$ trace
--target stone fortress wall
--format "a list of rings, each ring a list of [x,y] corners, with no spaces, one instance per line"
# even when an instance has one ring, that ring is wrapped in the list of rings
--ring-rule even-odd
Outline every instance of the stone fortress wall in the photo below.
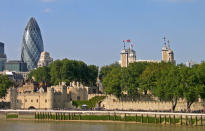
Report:
[[[43,89],[41,89],[40,88],[38,92],[18,92],[18,89],[14,88],[10,88],[6,97],[0,101],[8,102],[12,103],[10,104],[12,109],[33,109],[31,108],[40,109],[70,109],[75,107],[72,107],[72,100],[88,100],[96,96],[104,96],[107,94],[101,94],[92,92],[92,89],[96,89],[95,87],[93,88],[88,87],[84,86],[79,83],[75,82],[73,82],[68,86],[61,84],[54,86],[48,87],[46,92],[45,93]],[[134,101],[128,100],[120,100],[114,96],[112,95],[108,95],[104,100],[100,102],[100,106],[103,107],[108,110],[138,110],[162,111],[166,111],[170,110],[172,106],[171,102],[162,102],[158,100],[154,99],[156,98],[143,97],[138,100]],[[196,102],[191,106],[191,110],[205,110],[205,101],[200,100],[199,102]],[[184,111],[186,108],[186,102],[184,101],[179,101],[176,107],[176,111]]]
[[[48,87],[46,92],[43,88],[37,89],[37,88],[34,84],[28,83],[18,88],[10,88],[5,98],[4,99],[0,99],[0,102],[9,102],[11,107],[11,109],[69,109],[73,108],[72,105],[72,100],[88,100],[89,98],[89,94],[91,94],[97,90],[97,87],[90,87],[84,86],[81,84],[77,82],[73,82],[68,86],[64,83],[59,84],[59,85]]]
[[[69,84],[71,85],[67,88],[67,92],[70,96],[71,100],[88,100],[90,99],[90,95],[94,95],[95,96],[94,94],[98,94],[99,92],[99,91],[98,87],[89,87],[85,86],[78,82],[73,82]]]
[[[107,96],[105,100],[101,102],[101,107],[103,107],[108,110],[142,110],[147,111],[145,110],[154,111],[169,111],[171,109],[172,105],[172,103],[170,102],[162,102],[154,100],[154,101],[141,100],[139,101],[119,101],[115,96],[112,95],[108,96]],[[192,112],[194,110],[205,110],[205,101],[200,101],[192,104],[191,108]],[[179,101],[177,104],[176,109],[174,110],[179,111],[184,111],[186,108],[186,102],[184,101]]]
[[[64,85],[58,85],[56,86],[48,87],[46,93],[42,88],[37,92],[28,92],[22,93],[24,92],[18,93],[16,88],[10,88],[9,91],[11,107],[13,109],[59,109],[72,108],[69,96],[67,93],[67,87]]]
[[[69,87],[67,88],[67,92],[70,96],[71,100],[88,100],[88,87],[84,86],[78,82],[71,82]]]

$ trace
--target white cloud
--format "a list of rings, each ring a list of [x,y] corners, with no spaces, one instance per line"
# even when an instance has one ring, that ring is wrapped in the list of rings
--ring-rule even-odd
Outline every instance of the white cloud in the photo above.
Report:
[[[49,13],[53,10],[50,8],[46,8],[46,10],[45,8],[43,12],[45,13]]]

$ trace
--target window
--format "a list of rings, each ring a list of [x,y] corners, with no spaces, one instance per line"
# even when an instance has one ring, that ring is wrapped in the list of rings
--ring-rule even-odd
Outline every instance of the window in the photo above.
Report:
[[[32,98],[31,101],[32,102],[33,102]]]
[[[27,102],[27,99],[25,99],[25,102]]]
[[[93,89],[93,93],[95,94],[96,93],[96,89]]]
[[[47,99],[45,99],[45,103],[47,103]]]
[[[38,99],[36,99],[37,104],[38,103]]]

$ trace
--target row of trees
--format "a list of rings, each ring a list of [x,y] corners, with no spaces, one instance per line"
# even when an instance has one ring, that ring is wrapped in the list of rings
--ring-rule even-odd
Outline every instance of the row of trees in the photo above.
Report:
[[[29,76],[29,80],[30,79],[34,78],[35,81],[39,83],[43,83],[45,86],[52,85],[56,85],[60,83],[58,82],[65,82],[68,84],[73,81],[77,81],[83,83],[84,85],[91,86],[95,85],[96,83],[97,78],[98,74],[98,67],[94,65],[88,65],[81,61],[80,61],[64,59],[62,60],[57,60],[55,61],[47,67],[46,66],[38,68],[30,72]]]
[[[187,104],[187,111],[189,111],[192,104],[197,101],[199,97],[204,100],[205,96],[205,63],[202,63],[191,68],[189,68],[183,65],[178,65],[176,66],[172,64],[168,63],[132,63],[126,68],[121,68],[120,65],[114,64],[108,66],[102,67],[100,74],[103,85],[107,94],[112,94],[122,98],[124,91],[128,97],[133,98],[137,97],[140,95],[146,95],[150,94],[156,97],[162,101],[172,101],[172,111],[174,111],[178,101],[181,99],[186,100]]]

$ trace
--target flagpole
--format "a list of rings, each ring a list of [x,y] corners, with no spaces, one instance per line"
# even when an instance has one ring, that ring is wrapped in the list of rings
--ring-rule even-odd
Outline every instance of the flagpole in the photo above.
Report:
[[[125,40],[123,40],[124,46],[124,50],[125,48]]]

